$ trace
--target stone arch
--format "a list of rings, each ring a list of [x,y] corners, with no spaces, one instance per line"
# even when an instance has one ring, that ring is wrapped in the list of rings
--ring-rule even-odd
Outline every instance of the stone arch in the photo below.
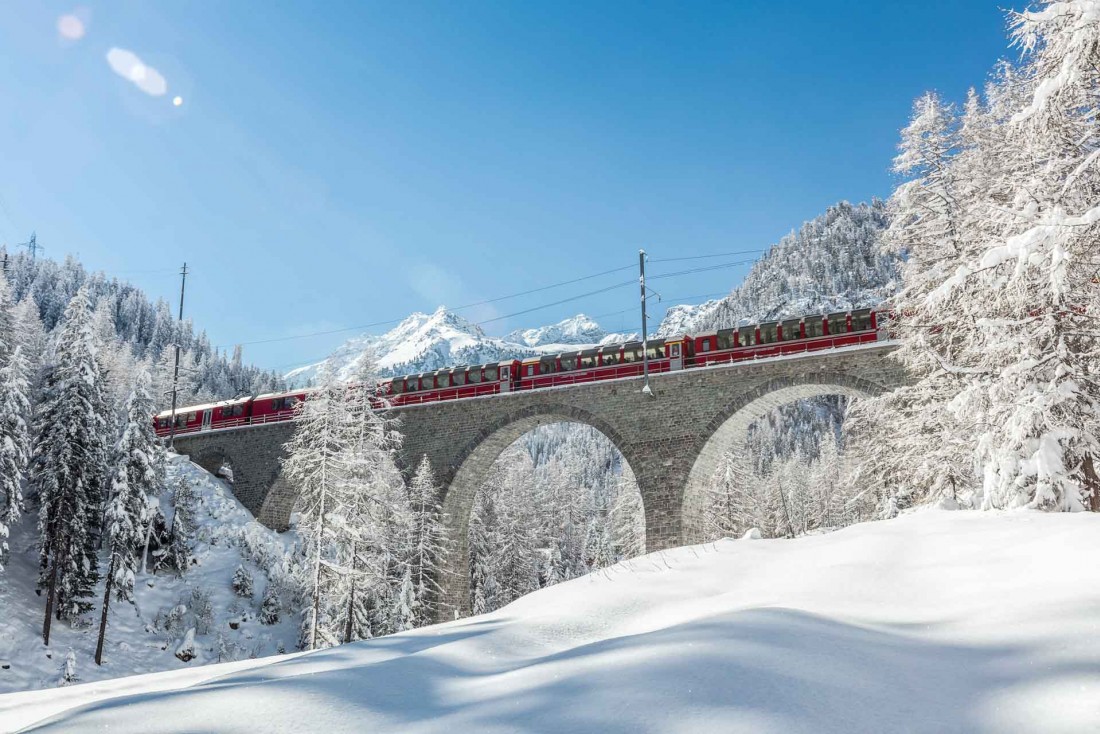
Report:
[[[496,420],[484,428],[457,453],[451,472],[440,476],[443,487],[442,503],[447,533],[451,543],[447,572],[443,580],[446,608],[455,609],[464,614],[469,612],[469,567],[468,526],[476,492],[482,486],[489,470],[505,449],[525,434],[542,424],[575,423],[590,426],[608,438],[632,468],[637,466],[637,457],[632,457],[630,445],[610,423],[586,410],[563,404],[529,406],[510,413]],[[645,495],[643,491],[643,508],[645,504]]]
[[[722,455],[727,448],[744,444],[748,430],[752,423],[776,408],[796,400],[827,395],[842,395],[852,398],[864,398],[879,395],[887,390],[882,385],[846,374],[814,374],[770,380],[739,396],[723,407],[708,423],[701,435],[707,437],[693,462],[684,489],[681,508],[683,541],[685,545],[703,541],[703,513],[706,486],[713,474]]]
[[[240,462],[235,461],[231,451],[220,445],[210,445],[190,455],[189,459],[213,476],[218,476],[219,471],[223,465],[227,464],[233,469],[233,484],[236,485],[244,476],[238,476],[239,472],[248,472],[245,468],[240,466]]]

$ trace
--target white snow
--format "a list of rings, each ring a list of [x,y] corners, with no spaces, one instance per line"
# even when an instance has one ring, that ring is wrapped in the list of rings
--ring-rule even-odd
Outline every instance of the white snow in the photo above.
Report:
[[[888,732],[1086,732],[1100,730],[1100,563],[1100,515],[945,511],[929,509],[890,520],[792,540],[728,541],[656,553],[522,598],[499,612],[312,654],[286,657],[242,671],[239,664],[203,668],[220,678],[145,676],[89,691],[81,684],[48,696],[43,692],[0,696],[0,719],[9,729],[52,717],[33,731],[150,731],[179,732],[304,731],[499,732]]]

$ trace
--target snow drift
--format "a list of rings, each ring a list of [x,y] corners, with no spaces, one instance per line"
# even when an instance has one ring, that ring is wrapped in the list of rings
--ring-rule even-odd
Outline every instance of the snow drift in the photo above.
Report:
[[[154,720],[159,731],[217,731],[588,732],[883,732],[1017,731],[1084,732],[1100,728],[1100,563],[1100,516],[1082,514],[924,512],[796,540],[730,540],[654,554],[528,596],[491,614],[316,653],[258,661],[254,668],[208,666],[209,679],[198,683],[195,671],[120,681],[85,694],[79,685],[56,692],[57,704],[41,692],[0,697],[0,722],[17,727],[53,715],[33,731],[110,730],[144,732]]]

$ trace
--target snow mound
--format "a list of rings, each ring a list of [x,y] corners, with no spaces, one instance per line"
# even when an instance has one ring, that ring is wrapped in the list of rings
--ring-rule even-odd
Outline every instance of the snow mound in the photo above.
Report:
[[[64,689],[60,706],[31,693],[0,697],[0,721],[17,726],[53,716],[34,731],[146,732],[152,720],[164,732],[206,731],[607,732],[943,732],[1100,731],[1100,645],[1096,617],[1100,604],[1100,565],[1081,560],[1100,557],[1100,515],[944,512],[931,510],[796,540],[727,541],[656,553],[527,596],[495,613],[311,654],[284,658],[242,670],[239,664],[207,682],[151,676],[120,681],[117,693],[102,687],[80,699],[82,685]]]

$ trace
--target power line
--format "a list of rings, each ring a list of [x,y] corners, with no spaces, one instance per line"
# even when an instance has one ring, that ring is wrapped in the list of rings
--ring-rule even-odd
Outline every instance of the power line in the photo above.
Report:
[[[617,284],[593,291],[568,298],[534,307],[510,314],[499,316],[479,322],[476,325],[480,326],[502,320],[544,309],[595,295],[612,290],[635,284],[636,280],[629,280]]]
[[[764,252],[764,249],[752,249],[740,251],[702,255],[655,259],[647,258],[648,262],[655,263],[705,259],[751,254]]]

